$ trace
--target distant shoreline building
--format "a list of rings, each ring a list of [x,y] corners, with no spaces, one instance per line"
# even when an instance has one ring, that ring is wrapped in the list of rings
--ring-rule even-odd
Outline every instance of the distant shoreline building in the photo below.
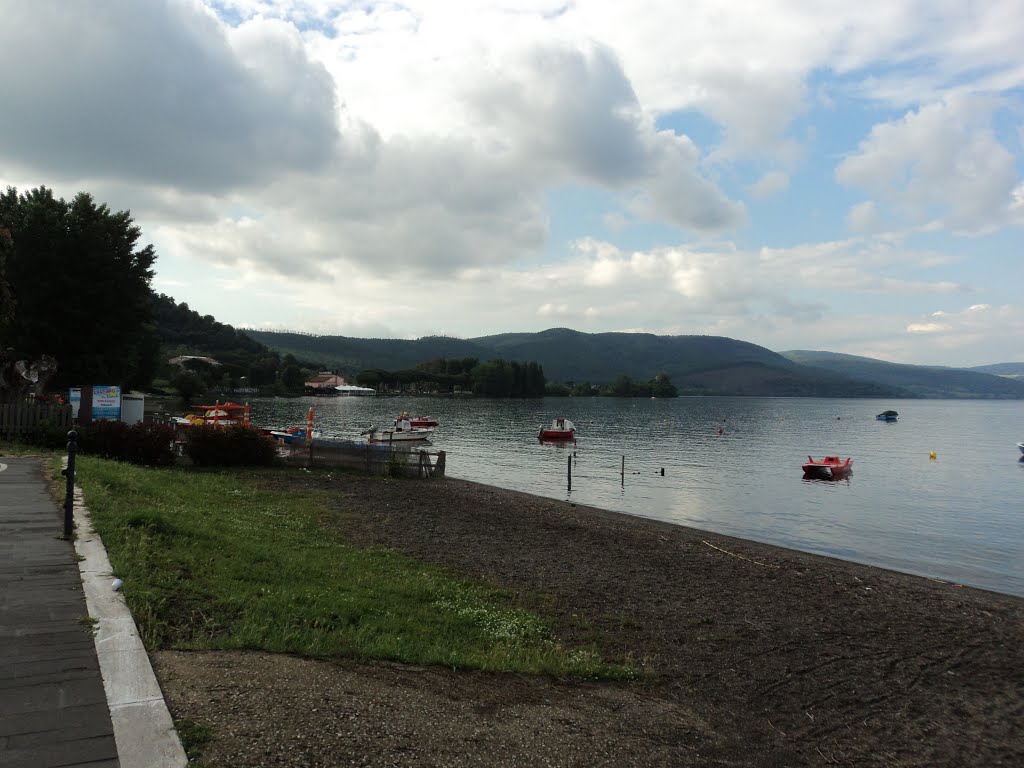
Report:
[[[340,385],[335,387],[335,394],[341,396],[375,396],[377,391],[372,388],[351,385]]]
[[[328,395],[333,396],[337,394],[336,387],[347,384],[346,379],[339,375],[329,372],[320,372],[305,382],[304,387],[310,394],[321,395]]]

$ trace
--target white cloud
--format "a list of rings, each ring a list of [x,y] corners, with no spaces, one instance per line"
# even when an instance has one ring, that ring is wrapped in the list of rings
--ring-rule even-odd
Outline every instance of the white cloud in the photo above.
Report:
[[[781,171],[772,171],[766,173],[755,183],[749,187],[750,193],[756,198],[763,199],[773,197],[783,192],[789,188],[790,179],[789,174]]]
[[[847,223],[850,229],[862,233],[872,233],[877,232],[883,229],[883,222],[876,205],[873,201],[865,201],[854,206],[851,210],[847,217]]]
[[[4,106],[4,119],[0,121],[0,156],[9,168],[31,168],[52,183],[54,179],[129,179],[141,184],[163,184],[196,190],[221,190],[262,183],[279,173],[294,170],[313,171],[331,156],[336,138],[334,86],[325,69],[309,59],[296,32],[286,23],[253,19],[229,34],[213,16],[195,2],[138,3],[133,0],[83,0],[71,4],[55,0],[40,0],[30,3],[5,2],[0,34],[0,62],[12,76],[0,79],[0,101]]]
[[[900,121],[876,125],[854,154],[844,159],[836,169],[836,178],[840,183],[863,189],[876,196],[896,215],[911,223],[923,223],[933,219],[941,219],[945,228],[955,231],[982,232],[1006,223],[1010,214],[1013,191],[1020,183],[1013,155],[997,140],[990,126],[991,115],[997,104],[994,100],[985,98],[952,97],[944,101],[910,112]]]

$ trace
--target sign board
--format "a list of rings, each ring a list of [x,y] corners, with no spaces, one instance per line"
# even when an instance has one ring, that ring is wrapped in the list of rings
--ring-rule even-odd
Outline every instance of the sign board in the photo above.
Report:
[[[80,387],[72,387],[69,391],[69,402],[72,408],[72,418],[77,419],[78,418],[82,392]]]
[[[92,420],[119,420],[121,416],[121,386],[93,386],[92,415]]]

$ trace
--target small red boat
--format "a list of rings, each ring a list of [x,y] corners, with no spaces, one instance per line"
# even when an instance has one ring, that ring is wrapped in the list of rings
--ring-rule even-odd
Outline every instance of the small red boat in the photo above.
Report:
[[[825,456],[822,460],[817,460],[808,455],[808,462],[802,465],[802,469],[806,477],[825,479],[837,479],[849,475],[852,470],[852,458],[847,457],[844,462],[839,456]]]
[[[543,440],[574,440],[576,431],[574,424],[568,418],[555,418],[549,427],[540,427],[538,435],[538,439]]]

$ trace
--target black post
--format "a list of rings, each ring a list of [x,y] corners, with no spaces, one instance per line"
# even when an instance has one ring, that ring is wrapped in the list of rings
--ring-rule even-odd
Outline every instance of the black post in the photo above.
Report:
[[[64,526],[63,535],[64,539],[71,539],[73,532],[73,502],[75,479],[75,458],[77,447],[77,432],[73,430],[68,432],[67,452],[68,450],[67,467],[64,471],[66,479],[66,489],[64,507]]]
[[[567,456],[567,488],[571,493],[572,471],[572,461],[571,456]]]

